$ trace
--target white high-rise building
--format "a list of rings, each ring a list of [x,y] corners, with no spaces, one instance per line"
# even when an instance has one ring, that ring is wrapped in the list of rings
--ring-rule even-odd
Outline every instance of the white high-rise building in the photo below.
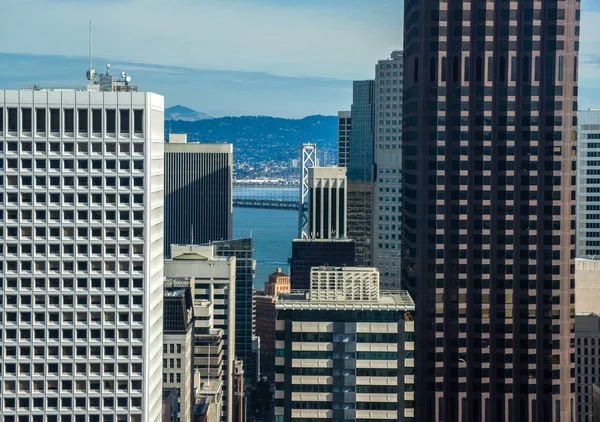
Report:
[[[403,55],[401,51],[393,51],[390,59],[382,60],[376,65],[375,90],[374,157],[375,169],[372,199],[373,203],[372,220],[373,225],[372,236],[372,265],[380,270],[382,288],[400,288],[401,224],[401,214],[402,186],[401,182],[402,166],[402,105]]]
[[[42,421],[159,421],[161,417],[163,305],[163,223],[164,99],[157,94],[137,92],[126,81],[119,82],[108,72],[100,76],[100,84],[90,84],[90,90],[46,90],[0,91],[0,237],[0,419]]]

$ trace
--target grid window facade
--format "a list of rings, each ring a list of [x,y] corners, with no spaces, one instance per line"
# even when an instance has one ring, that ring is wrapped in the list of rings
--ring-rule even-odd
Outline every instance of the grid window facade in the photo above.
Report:
[[[147,289],[162,278],[162,255],[159,269],[144,244],[160,239],[162,249],[162,235],[150,234],[149,225],[158,223],[157,210],[148,215],[149,205],[153,200],[146,191],[150,186],[148,165],[161,166],[149,158],[150,143],[142,130],[135,136],[124,136],[120,131],[110,138],[104,128],[94,134],[87,131],[94,104],[110,103],[108,94],[76,91],[0,91],[0,179],[2,186],[0,193],[0,322],[1,418],[7,421],[11,418],[78,415],[83,420],[159,420],[158,408],[149,404],[150,388],[161,387],[158,379],[146,380],[149,369],[156,365],[159,349],[143,348],[151,339],[147,333],[149,323]],[[115,94],[114,105],[128,114],[137,109],[139,119],[148,119],[147,96],[141,93]],[[123,178],[133,181],[128,187],[120,182]],[[162,196],[162,182],[154,187]],[[148,275],[148,270],[160,273],[155,278]],[[161,120],[163,111],[156,107]],[[122,145],[127,145],[127,153],[122,151]]]

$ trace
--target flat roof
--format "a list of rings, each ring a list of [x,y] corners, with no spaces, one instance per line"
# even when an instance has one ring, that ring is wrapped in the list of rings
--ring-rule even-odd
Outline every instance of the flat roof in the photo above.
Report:
[[[233,154],[233,145],[228,143],[209,143],[189,142],[187,143],[165,143],[165,153],[226,153]]]
[[[285,294],[281,294],[276,305],[276,309],[289,310],[377,310],[385,311],[386,310],[415,311],[415,304],[411,296],[407,291],[380,291],[379,301],[375,302],[358,301],[354,302],[348,301],[343,302],[337,301],[325,301],[321,300],[315,301],[310,300],[309,290],[304,291],[292,291],[289,295]]]

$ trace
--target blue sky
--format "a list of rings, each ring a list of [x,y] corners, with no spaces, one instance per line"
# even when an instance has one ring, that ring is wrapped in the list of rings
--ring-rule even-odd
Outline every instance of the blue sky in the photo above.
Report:
[[[20,88],[28,84],[83,85],[88,44],[87,30],[89,19],[94,23],[94,52],[96,69],[100,71],[108,60],[118,73],[125,67],[142,89],[155,91],[165,95],[167,105],[183,104],[212,115],[274,115],[286,117],[299,117],[310,114],[336,114],[339,109],[348,109],[351,101],[351,80],[372,78],[375,63],[402,45],[402,0],[46,0],[0,1],[0,87]],[[582,0],[581,107],[600,106],[600,27],[600,1]]]

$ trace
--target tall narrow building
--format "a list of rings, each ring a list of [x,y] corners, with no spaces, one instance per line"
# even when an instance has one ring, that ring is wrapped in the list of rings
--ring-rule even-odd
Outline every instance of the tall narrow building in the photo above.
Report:
[[[311,238],[322,239],[344,239],[346,234],[347,183],[346,178],[346,169],[339,167],[314,167],[309,169],[308,174],[309,202],[308,200],[309,214],[309,233]]]
[[[351,111],[338,111],[338,167],[347,167],[348,163],[349,147],[350,136],[351,130]]]
[[[403,141],[402,264],[403,285],[413,294],[418,312],[416,349],[416,421],[473,421],[572,421],[575,415],[573,342],[575,227],[575,165],[577,118],[577,72],[580,4],[578,0],[511,1],[411,0],[405,2]]]
[[[231,144],[211,144],[187,143],[186,135],[172,134],[169,139],[169,143],[165,144],[165,167],[164,171],[165,187],[165,199],[164,246],[166,258],[171,257],[170,245],[175,244],[204,244],[212,241],[229,240],[232,236],[232,221],[233,209],[232,190],[233,148]]]
[[[139,92],[107,71],[86,90],[46,90],[0,91],[0,181],[0,213],[2,217],[0,271],[0,420],[118,420],[157,422],[161,420],[162,386],[163,303],[162,279],[163,275],[163,192],[164,98],[156,94]]]
[[[366,80],[353,82],[353,103],[351,107],[351,120],[352,128],[349,135],[347,165],[347,183],[348,211],[347,222],[348,228],[347,237],[356,241],[356,266],[369,266],[371,262],[372,205],[372,185],[374,134],[374,80]]]
[[[600,192],[600,109],[592,109],[585,111],[580,111],[578,118],[578,129],[577,168],[578,175],[577,186],[577,257],[584,258],[595,258],[600,255],[600,238],[596,237],[600,229],[600,205],[596,201]]]
[[[380,280],[384,288],[401,288],[401,198],[402,138],[402,95],[403,59],[402,51],[393,51],[389,59],[379,61],[375,70],[374,105],[374,155],[372,225],[372,265],[380,270]]]

